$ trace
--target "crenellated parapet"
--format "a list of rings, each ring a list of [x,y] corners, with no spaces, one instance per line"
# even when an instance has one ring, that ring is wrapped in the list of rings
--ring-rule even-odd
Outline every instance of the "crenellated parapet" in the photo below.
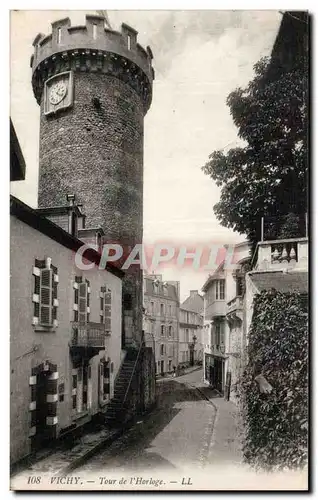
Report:
[[[40,103],[45,81],[56,74],[66,71],[98,72],[116,77],[127,83],[138,93],[144,104],[145,112],[149,109],[152,98],[152,84],[154,77],[154,71],[152,67],[153,54],[150,48],[144,49],[137,41],[137,32],[126,24],[122,24],[120,33],[105,27],[105,21],[102,16],[86,15],[86,26],[72,26],[69,18],[62,19],[52,23],[52,33],[48,35],[38,34],[33,42],[34,50],[30,63],[32,70],[32,83],[34,94],[38,103]]]

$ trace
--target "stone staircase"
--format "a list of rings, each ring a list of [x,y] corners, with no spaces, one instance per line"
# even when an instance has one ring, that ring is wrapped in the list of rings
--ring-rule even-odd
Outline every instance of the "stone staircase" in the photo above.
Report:
[[[122,419],[123,406],[125,395],[131,379],[136,361],[137,357],[137,351],[131,350],[129,349],[123,362],[120,369],[116,379],[114,391],[114,395],[110,402],[108,403],[106,411],[104,416],[106,424],[111,427],[116,426],[116,424],[120,426]]]

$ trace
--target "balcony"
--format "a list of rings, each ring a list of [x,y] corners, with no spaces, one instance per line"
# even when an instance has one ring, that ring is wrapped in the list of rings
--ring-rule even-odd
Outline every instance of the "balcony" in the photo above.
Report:
[[[227,311],[226,315],[228,320],[233,321],[238,320],[243,321],[243,299],[241,296],[237,296],[230,300],[227,304]]]
[[[225,345],[223,344],[213,344],[215,345],[211,345],[210,351],[212,355],[225,357]]]
[[[205,320],[211,320],[214,318],[227,315],[226,314],[226,307],[227,305],[225,300],[214,300],[213,302],[206,304],[205,315]]]
[[[70,343],[70,352],[73,357],[87,358],[88,359],[94,356],[106,348],[106,338],[110,336],[110,332],[106,332],[104,324],[91,322],[85,323],[80,323],[72,322],[72,335]]]
[[[257,247],[258,253],[257,261],[254,269],[260,271],[286,270],[303,271],[308,271],[308,237],[303,237],[301,238],[295,238],[276,240],[265,241],[259,242]]]

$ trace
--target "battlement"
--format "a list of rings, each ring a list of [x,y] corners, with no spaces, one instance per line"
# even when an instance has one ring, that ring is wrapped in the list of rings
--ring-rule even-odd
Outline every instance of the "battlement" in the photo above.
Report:
[[[109,29],[105,25],[105,19],[98,15],[86,15],[86,26],[71,26],[70,18],[65,18],[52,23],[52,33],[47,35],[40,33],[36,36],[33,42],[34,50],[30,63],[33,75],[33,86],[36,97],[39,103],[39,74],[49,68],[49,74],[55,72],[52,66],[57,67],[61,65],[61,59],[64,65],[65,60],[76,59],[75,70],[103,71],[104,63],[100,59],[112,59],[116,61],[122,60],[126,72],[130,68],[134,74],[137,67],[143,75],[142,80],[146,79],[151,88],[154,77],[154,71],[152,67],[153,54],[149,46],[145,50],[137,41],[137,31],[123,23],[120,32]],[[82,69],[84,57],[86,61],[86,68]]]
[[[111,30],[105,27],[105,20],[102,16],[94,15],[86,15],[86,26],[71,26],[71,22],[69,18],[65,18],[52,23],[52,33],[47,35],[41,33],[37,35],[33,42],[34,50],[34,56],[32,57],[31,66],[33,71],[43,61],[47,58],[56,53],[74,49],[90,49],[101,50],[114,53],[126,57],[131,60],[141,68],[152,80],[153,78],[151,63],[153,56],[150,48],[144,49],[137,41],[138,32],[126,24],[122,23],[121,32]]]

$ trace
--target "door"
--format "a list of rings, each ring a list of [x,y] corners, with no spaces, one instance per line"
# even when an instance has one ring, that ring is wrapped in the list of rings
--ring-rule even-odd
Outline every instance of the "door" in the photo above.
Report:
[[[46,419],[48,414],[47,397],[47,382],[50,372],[46,371],[42,371],[37,375],[36,396],[36,430],[35,447],[43,446],[49,438],[47,434],[47,423]]]
[[[224,370],[224,364],[223,360],[219,359],[216,359],[215,362],[215,386],[217,390],[221,393],[223,393],[223,382],[224,378],[223,374]]]
[[[192,349],[190,349],[190,366],[193,366],[194,364],[194,350]]]

